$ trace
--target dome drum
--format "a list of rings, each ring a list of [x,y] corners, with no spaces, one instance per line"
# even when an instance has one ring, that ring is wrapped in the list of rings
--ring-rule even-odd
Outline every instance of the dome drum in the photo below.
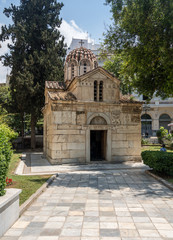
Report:
[[[83,47],[81,47],[71,51],[68,55],[66,59],[65,66],[65,71],[64,75],[65,77],[65,81],[71,81],[74,77],[82,75],[95,68],[98,67],[96,57],[92,51]]]

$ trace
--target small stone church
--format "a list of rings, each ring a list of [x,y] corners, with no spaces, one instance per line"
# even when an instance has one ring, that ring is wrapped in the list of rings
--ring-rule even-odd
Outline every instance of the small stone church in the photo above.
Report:
[[[120,95],[120,81],[102,67],[98,67],[96,58],[92,51],[83,47],[81,47],[70,52],[66,59],[64,70],[64,81],[58,82],[48,80],[45,84],[45,106],[43,110],[44,118],[44,153],[48,160],[53,164],[78,163],[89,163],[92,161],[105,161],[109,162],[130,161],[141,161],[141,123],[140,119],[142,103],[125,97]]]

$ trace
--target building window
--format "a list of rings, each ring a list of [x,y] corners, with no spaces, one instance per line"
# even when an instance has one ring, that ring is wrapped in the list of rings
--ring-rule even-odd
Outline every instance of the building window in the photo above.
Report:
[[[145,101],[149,99],[148,98],[146,95],[143,95],[143,99],[141,99]]]
[[[103,81],[101,81],[99,85],[99,101],[103,101]]]
[[[169,131],[170,129],[171,128],[167,125],[171,123],[171,119],[169,115],[167,114],[162,114],[159,118],[159,128],[162,127],[163,127]]]
[[[71,64],[71,78],[75,77],[74,76],[74,64]]]
[[[94,101],[97,101],[97,81],[94,81]]]
[[[147,137],[148,138],[150,136],[152,136],[152,117],[151,119],[150,115],[146,114],[143,114],[141,117],[141,125],[142,125],[141,129],[141,133],[143,137]]]
[[[84,63],[84,73],[88,72],[87,71],[87,65],[88,64]]]

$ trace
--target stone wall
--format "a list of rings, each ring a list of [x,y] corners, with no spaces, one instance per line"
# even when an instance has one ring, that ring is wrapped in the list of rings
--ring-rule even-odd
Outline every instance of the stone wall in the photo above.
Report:
[[[140,160],[141,146],[141,131],[140,120],[141,104],[112,104],[92,102],[91,103],[87,102],[83,103],[79,102],[74,103],[68,102],[60,102],[56,104],[54,103],[48,105],[45,113],[45,132],[44,145],[45,143],[44,151],[47,157],[52,164],[75,163],[79,163],[90,162],[90,130],[103,130],[107,131],[107,152],[105,161],[116,161],[133,160],[138,161]],[[91,121],[95,116],[100,116],[106,121],[107,125],[91,125]]]
[[[75,90],[74,92],[71,86],[69,89],[71,91],[73,91],[73,92],[77,97],[78,100],[90,102],[88,101],[94,101],[94,91],[93,93],[94,85],[94,81],[97,81],[98,86],[97,89],[98,99],[99,97],[99,84],[102,80],[103,84],[103,96],[104,102],[118,102],[119,98],[119,91],[118,80],[116,84],[116,82],[109,79],[104,75],[103,74],[98,72],[99,73],[92,75],[94,76],[84,76],[78,83],[76,91]]]

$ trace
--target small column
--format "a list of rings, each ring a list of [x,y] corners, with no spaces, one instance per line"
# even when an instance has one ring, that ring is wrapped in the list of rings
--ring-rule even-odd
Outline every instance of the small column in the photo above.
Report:
[[[107,134],[107,147],[106,160],[110,162],[111,162],[112,158],[112,143],[111,138],[112,140],[111,133],[111,129],[108,129]]]
[[[89,127],[86,131],[86,141],[85,139],[86,143],[86,163],[90,163],[90,129]]]

